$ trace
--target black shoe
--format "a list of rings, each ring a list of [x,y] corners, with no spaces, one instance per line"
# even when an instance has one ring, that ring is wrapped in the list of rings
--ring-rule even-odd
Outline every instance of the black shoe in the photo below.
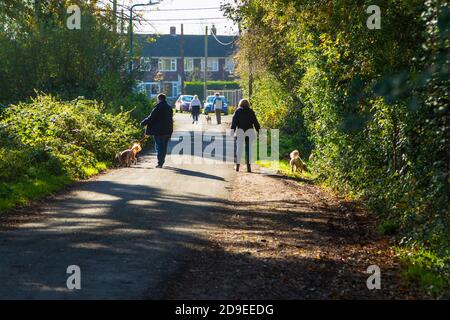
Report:
[[[247,164],[247,172],[252,172],[251,169],[251,165],[249,164]]]
[[[240,164],[236,164],[235,167],[235,169],[238,173],[240,166]]]
[[[163,166],[158,164],[158,166],[157,164],[155,168],[163,168]]]

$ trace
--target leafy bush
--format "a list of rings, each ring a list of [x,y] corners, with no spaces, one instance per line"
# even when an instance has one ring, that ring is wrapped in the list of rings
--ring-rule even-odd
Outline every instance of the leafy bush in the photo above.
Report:
[[[140,138],[142,134],[140,129],[130,116],[130,111],[113,114],[105,112],[104,104],[89,100],[76,100],[69,102],[58,101],[55,97],[47,95],[39,95],[29,103],[22,103],[8,107],[5,111],[0,123],[0,194],[7,195],[0,204],[0,210],[24,202],[24,198],[37,192],[30,187],[34,184],[46,184],[49,191],[58,187],[51,184],[60,185],[74,179],[81,179],[86,178],[103,170],[112,163],[116,153],[128,146],[133,139]],[[22,193],[23,197],[16,197]]]
[[[156,99],[148,100],[146,93],[132,93],[123,97],[119,97],[110,103],[107,111],[111,113],[129,112],[131,117],[137,121],[141,121],[151,113],[153,107],[156,103]]]

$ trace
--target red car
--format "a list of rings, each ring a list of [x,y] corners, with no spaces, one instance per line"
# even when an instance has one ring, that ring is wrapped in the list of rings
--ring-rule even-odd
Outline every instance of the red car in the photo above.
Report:
[[[176,101],[175,104],[175,112],[181,111],[179,112],[188,111],[189,111],[189,106],[194,97],[191,95],[180,95]]]

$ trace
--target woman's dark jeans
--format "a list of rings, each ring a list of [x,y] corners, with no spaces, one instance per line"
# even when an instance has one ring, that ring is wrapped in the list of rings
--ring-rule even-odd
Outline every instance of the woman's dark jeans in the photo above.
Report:
[[[192,109],[191,113],[193,120],[194,121],[198,122],[200,111],[200,107],[198,106],[193,106]]]
[[[244,141],[242,141],[238,139],[235,140],[236,144],[235,143],[236,147],[235,162],[236,164],[240,164],[242,155],[242,144],[244,144],[245,154],[245,160],[246,164],[250,164],[250,138],[247,136],[246,136]]]

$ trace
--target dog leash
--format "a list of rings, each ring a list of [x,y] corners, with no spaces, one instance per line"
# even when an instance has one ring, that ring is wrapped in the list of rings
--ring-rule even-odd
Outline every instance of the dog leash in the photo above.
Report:
[[[140,143],[142,143],[146,140],[148,136],[144,135],[142,139],[139,140]]]

